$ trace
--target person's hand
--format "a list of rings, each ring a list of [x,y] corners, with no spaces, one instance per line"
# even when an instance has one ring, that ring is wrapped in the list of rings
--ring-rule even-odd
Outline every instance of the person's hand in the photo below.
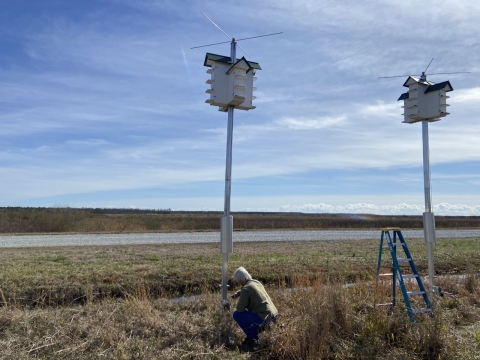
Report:
[[[241,295],[237,292],[235,293],[230,297],[233,299],[235,299],[239,297]]]

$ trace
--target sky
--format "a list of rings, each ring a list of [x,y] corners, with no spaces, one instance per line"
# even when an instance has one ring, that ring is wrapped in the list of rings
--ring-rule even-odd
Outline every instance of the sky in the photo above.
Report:
[[[202,15],[202,11],[231,37],[242,38],[279,32],[283,34],[237,42],[251,57],[237,50],[237,55],[259,63],[255,110],[234,112],[231,211],[289,211],[319,213],[351,213],[420,215],[425,211],[421,124],[403,124],[402,103],[396,99],[408,89],[402,86],[409,75],[419,75],[434,57],[427,73],[465,72],[469,74],[433,75],[426,77],[435,83],[449,80],[454,90],[449,93],[450,115],[429,125],[431,186],[433,211],[438,215],[480,215],[480,3],[476,0],[395,1],[317,0],[207,1],[197,0],[42,0],[2,1],[0,23],[0,206],[103,207],[223,211],[227,115],[205,102],[208,75],[203,64],[206,52],[229,56],[229,43],[194,49],[192,47],[230,40]],[[398,75],[403,77],[381,79],[377,78]]]

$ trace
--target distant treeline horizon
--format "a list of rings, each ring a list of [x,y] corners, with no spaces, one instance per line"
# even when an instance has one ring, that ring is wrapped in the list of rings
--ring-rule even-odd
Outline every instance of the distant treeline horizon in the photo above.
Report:
[[[223,213],[219,211],[174,211],[170,209],[97,208],[43,207],[0,207],[0,233],[5,234],[46,233],[91,233],[100,232],[104,233],[133,232],[192,231],[218,231],[220,227],[220,218]],[[383,215],[361,214],[333,214],[327,213],[321,214],[303,213],[233,212],[234,220],[234,230],[239,231],[245,230],[308,229],[377,229],[384,227],[396,227],[414,229],[423,229],[423,219],[421,215]],[[436,229],[459,229],[480,228],[480,216],[436,216]]]
[[[6,212],[26,210],[29,211],[60,211],[58,210],[86,211],[91,212],[95,214],[121,214],[144,213],[169,213],[173,211],[169,208],[165,209],[150,209],[128,208],[90,208],[86,207],[78,208],[66,206],[40,207],[27,207],[13,206],[11,207],[0,207],[0,212]]]
[[[145,208],[108,208],[78,207],[63,206],[39,207],[5,206],[7,207],[0,207],[0,212],[6,212],[23,210],[34,211],[58,211],[62,210],[81,211],[86,211],[95,214],[150,214],[223,214],[223,211],[217,210],[173,210],[170,208],[155,209]],[[360,217],[364,216],[381,217],[422,217],[422,215],[392,214],[387,215],[366,213],[320,213],[293,211],[285,212],[287,211],[231,211],[231,214],[243,214],[262,215],[266,214],[277,215],[283,215],[328,216],[339,216]],[[480,216],[472,215],[468,216],[464,215],[435,215],[436,218],[441,218],[445,217],[452,218],[478,218],[480,221]]]

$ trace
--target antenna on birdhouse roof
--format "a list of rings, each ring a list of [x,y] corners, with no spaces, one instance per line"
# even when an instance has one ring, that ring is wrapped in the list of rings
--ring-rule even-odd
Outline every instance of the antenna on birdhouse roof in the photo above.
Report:
[[[205,45],[197,46],[190,48],[192,49],[211,46],[215,45],[228,43],[235,42],[257,38],[270,36],[282,34],[283,32],[272,33],[250,37],[238,39],[232,38],[222,29],[212,20],[205,14],[202,11],[202,15],[207,19],[217,28],[228,38],[231,40],[229,41],[214,43]],[[248,56],[251,57],[240,45],[236,45]]]
[[[432,58],[425,70],[419,75],[415,74],[388,76],[378,77],[378,79],[394,78],[407,76],[418,77],[420,81],[425,82],[427,82],[426,77],[428,75],[436,75],[455,74],[459,74],[472,73],[470,72],[463,72],[465,71],[459,72],[450,72],[438,73],[434,73],[426,74],[427,71],[432,62],[433,62],[434,58]]]

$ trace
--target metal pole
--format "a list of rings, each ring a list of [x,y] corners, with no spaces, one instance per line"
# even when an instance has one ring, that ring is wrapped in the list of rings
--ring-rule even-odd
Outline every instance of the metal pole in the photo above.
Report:
[[[233,126],[234,106],[230,105],[228,109],[227,144],[226,149],[226,160],[225,183],[224,208],[224,214],[221,220],[221,241],[222,263],[222,298],[221,302],[224,309],[229,308],[228,293],[228,254],[233,252],[233,218],[230,214],[231,183],[232,161]],[[236,42],[234,37],[231,42],[231,52],[230,52],[232,64],[236,63]]]
[[[222,256],[222,295],[221,293],[222,298],[221,303],[222,303],[222,307],[228,309],[229,305],[229,301],[227,300],[228,294],[228,253],[223,253]]]
[[[429,152],[428,121],[424,120],[422,124],[423,159],[424,169],[424,184],[425,206],[425,211],[423,215],[424,231],[424,235],[427,246],[428,272],[428,276],[430,287],[430,293],[433,301],[434,283],[434,272],[433,251],[435,240],[436,242],[434,213],[432,211],[431,199],[430,182]]]
[[[424,120],[422,123],[422,131],[423,153],[424,175],[424,183],[425,205],[425,212],[431,212],[431,203],[430,182],[430,178],[429,155],[429,146],[428,125],[428,121]]]
[[[222,267],[222,303],[224,307],[228,307],[228,254],[233,252],[233,218],[230,214],[231,182],[232,158],[233,128],[233,121],[234,107],[229,105],[228,110],[227,144],[226,151],[226,160],[225,183],[224,208],[224,214],[221,220],[221,235]]]
[[[227,138],[226,161],[225,186],[224,209],[224,216],[229,216],[230,214],[231,183],[232,157],[233,128],[234,106],[230,105],[228,108],[228,117]],[[233,65],[236,61],[236,42],[234,37],[231,42],[231,49],[230,56]]]
[[[232,154],[233,132],[233,126],[234,106],[229,105],[228,108],[228,116],[227,137],[226,160],[225,183],[224,208],[224,216],[230,215],[230,209],[231,187],[231,182],[232,160]]]

